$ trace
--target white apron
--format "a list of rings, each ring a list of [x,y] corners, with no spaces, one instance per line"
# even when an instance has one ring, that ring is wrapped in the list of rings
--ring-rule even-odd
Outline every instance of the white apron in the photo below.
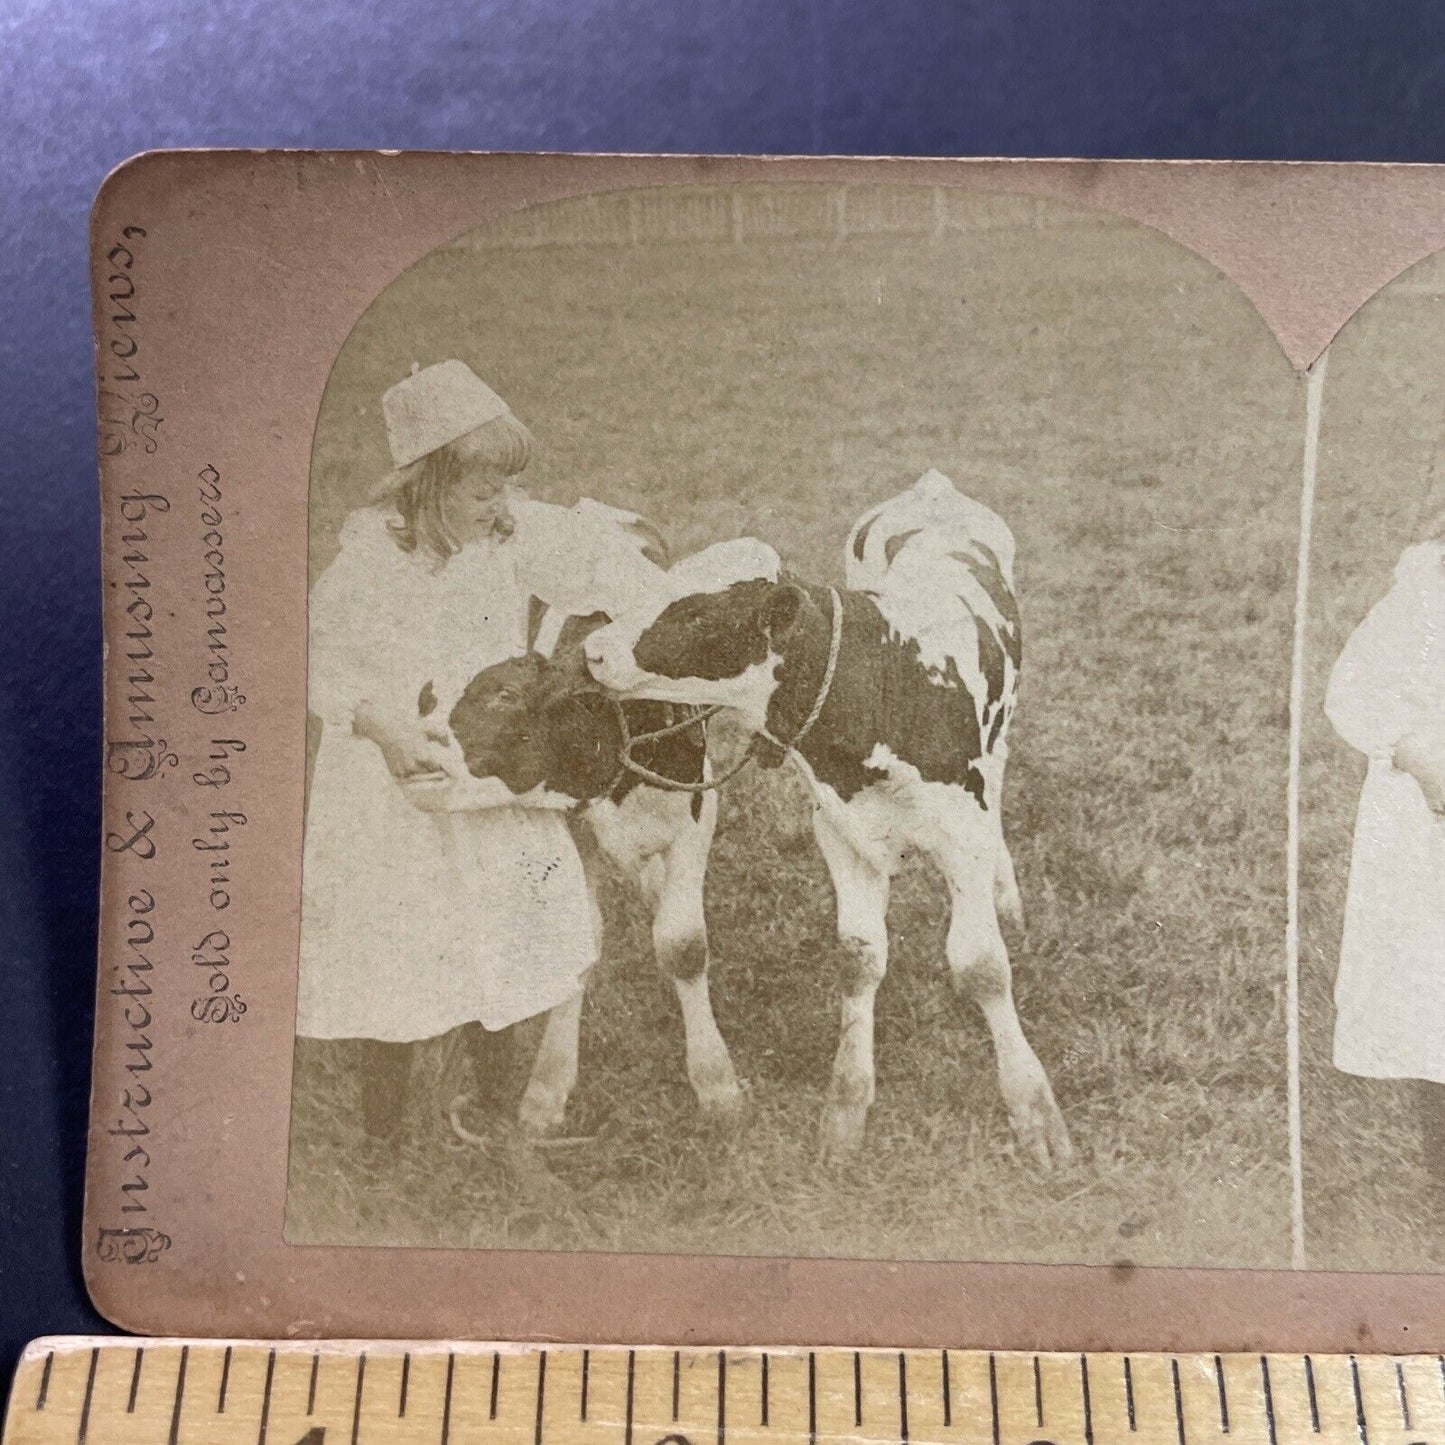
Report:
[[[1392,766],[1393,751],[1402,737],[1417,730],[1433,733],[1445,749],[1445,546],[1430,544],[1407,549],[1396,568],[1394,585],[1352,635],[1331,673],[1325,712],[1341,737],[1369,758],[1356,821],[1336,992],[1335,1065],[1343,1071],[1372,1078],[1420,1079],[1445,1084],[1445,821],[1432,814],[1416,779]]]
[[[431,1037],[474,1019],[495,1030],[572,998],[598,953],[598,933],[577,851],[561,814],[510,806],[468,812],[426,813],[413,806],[388,770],[378,746],[351,733],[353,708],[362,700],[414,713],[422,687],[431,682],[442,720],[476,670],[525,649],[528,593],[518,585],[507,543],[473,543],[437,571],[426,558],[400,551],[387,529],[388,511],[372,508],[353,514],[343,529],[341,552],[314,585],[309,601],[308,706],[323,722],[307,813],[303,858],[302,931],[297,1032],[305,1037],[410,1041]]]

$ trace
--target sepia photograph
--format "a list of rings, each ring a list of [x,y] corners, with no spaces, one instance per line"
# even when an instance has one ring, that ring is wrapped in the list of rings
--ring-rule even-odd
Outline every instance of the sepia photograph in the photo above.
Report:
[[[1268,1268],[1290,1264],[1292,1192],[1286,985],[1290,691],[1306,388],[1244,292],[1196,253],[1143,224],[1062,202],[927,186],[762,184],[621,191],[538,205],[421,255],[374,298],[337,354],[317,416],[310,471],[307,780],[286,1241],[303,1244]],[[1352,1179],[1377,1205],[1441,1179],[1410,1132],[1402,1084],[1377,1102],[1353,1084],[1370,1031],[1356,1029],[1330,1069],[1319,1009],[1327,962],[1341,967],[1342,877],[1363,744],[1325,716],[1324,675],[1416,536],[1420,478],[1433,469],[1439,361],[1426,333],[1400,343],[1379,300],[1337,345],[1325,395],[1306,759],[1307,1094],[1327,1071],[1306,1123],[1315,1193],[1335,1191],[1341,1136],[1319,1123],[1333,1109],[1379,1154],[1380,1182]],[[1419,770],[1441,787],[1439,727]],[[1363,962],[1346,992],[1379,996]]]
[[[1309,1259],[1315,1267],[1415,1271],[1445,1269],[1445,399],[1445,258],[1438,254],[1416,265],[1369,300],[1331,347],[1321,389],[1319,478],[1310,540],[1311,576],[1302,731],[1300,869],[1305,1217]]]

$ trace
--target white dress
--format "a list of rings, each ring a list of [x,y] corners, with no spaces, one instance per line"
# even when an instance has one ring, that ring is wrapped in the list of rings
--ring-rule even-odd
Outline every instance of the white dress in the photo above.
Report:
[[[573,997],[598,953],[598,931],[578,854],[561,813],[511,806],[430,814],[414,807],[387,768],[378,746],[352,733],[353,712],[360,700],[411,713],[428,682],[436,697],[435,716],[444,719],[469,679],[481,668],[525,649],[529,591],[515,578],[515,551],[496,541],[473,543],[438,569],[428,557],[400,550],[388,529],[389,511],[378,507],[353,513],[342,530],[340,553],[313,586],[309,600],[308,705],[323,723],[310,794],[304,840],[298,1034],[316,1038],[361,1037],[401,1042],[427,1038],[474,1019],[495,1030]]]
[[[1394,585],[1354,632],[1332,671],[1326,701],[1326,714],[1341,737],[1369,759],[1356,820],[1336,994],[1335,1066],[1365,1077],[1416,1079],[1445,1083],[1445,821],[1433,815],[1415,778],[1391,765],[1400,738],[1423,729],[1445,750],[1445,546],[1432,543],[1407,549],[1396,568]]]

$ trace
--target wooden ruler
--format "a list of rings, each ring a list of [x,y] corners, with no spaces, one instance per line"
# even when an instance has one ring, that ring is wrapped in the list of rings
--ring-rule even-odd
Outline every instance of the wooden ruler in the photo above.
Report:
[[[1445,1445],[1445,1360],[1438,1356],[992,1354],[983,1352],[540,1347],[388,1342],[282,1343],[111,1339],[45,1339],[27,1348],[12,1386],[3,1445],[513,1445],[765,1445],[775,1441],[987,1445]]]

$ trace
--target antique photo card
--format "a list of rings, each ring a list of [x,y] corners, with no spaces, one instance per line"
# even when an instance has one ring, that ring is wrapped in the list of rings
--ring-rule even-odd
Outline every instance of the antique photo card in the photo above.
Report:
[[[108,653],[105,881],[86,1257],[97,1301],[124,1323],[165,1330],[1116,1347],[1424,1347],[1445,1337],[1435,1214],[1445,1203],[1438,990],[1441,794],[1439,378],[1445,179],[1432,168],[222,153],[142,156],[111,179],[96,206],[95,249]]]
[[[870,185],[694,188],[560,203],[454,239],[401,274],[360,318],[331,368],[312,455],[309,711],[323,719],[308,800],[287,1239],[297,1243],[541,1247],[663,1252],[1271,1266],[1289,1258],[1283,1028],[1284,783],[1299,440],[1298,387],[1254,308],[1211,265],[1139,223],[1050,201]],[[719,598],[642,634],[675,708],[744,701],[672,738],[680,767],[633,755],[687,784],[706,736],[718,772],[751,745],[756,763],[704,793],[671,792],[622,767],[621,737],[580,627],[539,652],[560,683],[487,670],[526,649],[528,605],[575,619],[651,607],[655,594]],[[502,803],[569,781],[516,753],[602,754],[576,808],[580,848],[596,850],[600,938],[586,916],[587,882],[562,812],[480,807],[435,820],[405,801],[353,701],[388,698],[409,711],[429,684],[473,772],[509,781]],[[426,543],[427,499],[444,468],[477,481],[487,538],[449,553]],[[542,1137],[518,1170],[495,1128],[482,1166],[446,1118],[457,1095]],[[814,726],[789,757],[748,742],[753,717],[792,744],[824,684],[833,587],[846,598],[839,661]],[[742,688],[764,635],[784,690],[754,701]],[[665,585],[696,559],[713,570],[695,592]],[[649,233],[619,241],[627,208],[642,203]],[[632,732],[675,721],[627,706]],[[765,557],[715,558],[743,538]],[[593,962],[578,1044],[578,980]],[[1098,1172],[1076,1173],[1074,1135]]]

